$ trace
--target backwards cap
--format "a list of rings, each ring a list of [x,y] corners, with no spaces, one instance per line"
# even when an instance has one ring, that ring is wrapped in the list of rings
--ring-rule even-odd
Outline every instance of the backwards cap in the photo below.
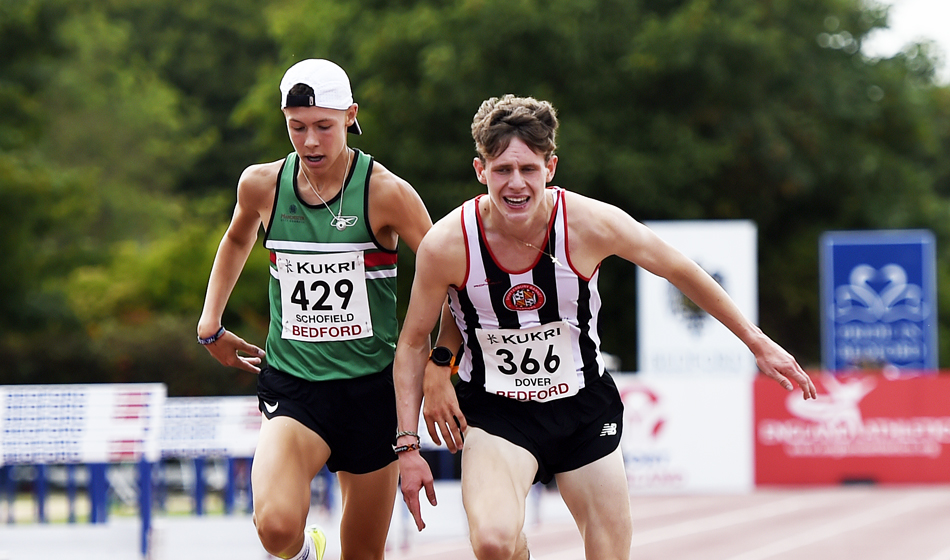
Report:
[[[286,71],[280,83],[281,99],[281,108],[292,107],[304,107],[313,106],[338,110],[346,110],[354,103],[350,84],[347,74],[341,67],[330,61],[322,59],[306,59],[295,64]],[[290,91],[296,84],[303,84],[313,89],[313,95],[290,95]],[[355,134],[361,134],[361,128],[355,119],[348,131]]]

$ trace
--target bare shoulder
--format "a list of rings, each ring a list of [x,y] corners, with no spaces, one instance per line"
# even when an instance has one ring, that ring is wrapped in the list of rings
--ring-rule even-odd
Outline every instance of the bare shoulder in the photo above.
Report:
[[[277,176],[283,159],[275,162],[250,165],[242,172],[237,185],[237,200],[227,233],[227,237],[239,243],[253,243],[262,224],[266,228],[273,210],[275,196]]]
[[[394,249],[399,238],[412,250],[416,251],[419,243],[432,224],[426,208],[421,198],[411,184],[375,160],[370,180],[369,197],[369,221],[376,237],[384,246]]]
[[[608,256],[621,254],[631,243],[636,244],[645,227],[623,210],[614,205],[570,191],[565,191],[565,204],[569,236],[570,250],[573,264],[587,272]]]
[[[278,174],[285,160],[283,159],[270,162],[249,165],[242,173],[240,181],[243,183],[253,183],[268,182],[275,183]]]
[[[430,242],[434,243],[458,245],[463,249],[465,239],[462,226],[462,210],[461,206],[452,210],[434,224],[427,238],[431,238]]]
[[[564,196],[567,220],[570,232],[576,236],[596,242],[601,242],[607,240],[616,235],[617,229],[629,224],[630,216],[616,206],[575,192],[564,190]]]
[[[384,203],[397,202],[407,197],[411,199],[418,199],[418,194],[409,182],[395,174],[383,165],[378,160],[374,160],[372,175],[370,179],[371,183],[370,194],[374,202],[378,199]]]
[[[257,208],[267,207],[272,203],[278,175],[285,160],[281,159],[273,162],[249,165],[242,173],[238,183],[239,201]]]
[[[458,286],[463,283],[466,270],[466,244],[461,222],[461,208],[456,208],[435,223],[422,240],[417,253],[417,268],[421,268],[427,273],[436,274],[445,280],[445,284]]]

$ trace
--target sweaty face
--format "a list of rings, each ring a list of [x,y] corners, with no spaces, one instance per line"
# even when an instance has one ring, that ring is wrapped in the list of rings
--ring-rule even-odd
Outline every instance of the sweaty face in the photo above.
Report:
[[[496,157],[488,159],[483,163],[480,158],[475,158],[474,165],[479,181],[488,187],[488,194],[494,207],[505,219],[515,221],[528,221],[536,212],[544,210],[544,199],[543,194],[547,183],[553,179],[558,157],[553,156],[546,162],[543,155],[535,152],[518,137],[512,139],[506,150]]]

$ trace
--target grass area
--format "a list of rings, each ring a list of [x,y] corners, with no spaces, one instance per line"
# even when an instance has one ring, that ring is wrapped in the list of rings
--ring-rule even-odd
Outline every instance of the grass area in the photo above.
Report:
[[[0,523],[8,523],[12,519],[14,524],[34,524],[39,522],[39,506],[32,494],[23,492],[17,494],[15,499],[11,505],[7,496],[3,496],[0,502]],[[182,493],[167,494],[162,504],[157,498],[153,501],[153,515],[186,516],[194,514],[195,506],[194,496]],[[47,523],[56,524],[69,524],[70,514],[70,505],[68,497],[65,492],[50,492],[45,502],[45,511]],[[91,509],[88,494],[78,493],[72,505],[72,510],[76,523],[89,523]],[[205,515],[225,515],[224,496],[216,492],[208,492],[203,502]],[[121,502],[113,497],[110,503],[108,516],[134,517],[139,515],[138,507]],[[245,507],[243,500],[239,499],[236,508]]]

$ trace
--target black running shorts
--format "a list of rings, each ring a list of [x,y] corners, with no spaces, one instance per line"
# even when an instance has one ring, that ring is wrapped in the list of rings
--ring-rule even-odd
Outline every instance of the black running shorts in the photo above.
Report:
[[[259,408],[269,420],[280,415],[293,418],[319,435],[332,450],[326,465],[331,472],[341,471],[357,474],[369,473],[384,467],[397,459],[392,447],[397,425],[392,368],[391,364],[381,372],[357,378],[344,380],[310,381],[264,366],[259,374],[258,381]]]
[[[456,387],[460,407],[468,424],[500,437],[532,453],[539,465],[534,481],[548,484],[556,473],[566,472],[582,467],[608,455],[619,446],[622,433],[623,405],[619,392],[610,375],[606,373],[596,381],[580,390],[577,395],[549,402],[521,401],[489,393],[464,381],[458,383]]]

